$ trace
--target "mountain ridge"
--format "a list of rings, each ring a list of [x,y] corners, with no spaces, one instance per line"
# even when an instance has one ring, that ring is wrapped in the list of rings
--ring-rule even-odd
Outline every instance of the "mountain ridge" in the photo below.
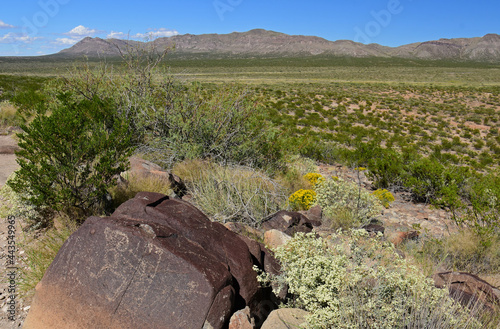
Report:
[[[483,37],[444,39],[412,43],[396,47],[385,46],[374,43],[364,44],[348,40],[342,40],[330,41],[317,36],[289,35],[284,33],[260,29],[255,29],[245,32],[234,32],[227,34],[186,34],[160,38],[147,42],[117,39],[85,38],[71,47],[61,51],[54,55],[77,56],[85,55],[89,57],[106,56],[116,56],[130,48],[152,46],[159,50],[175,47],[175,52],[179,54],[188,54],[207,53],[215,55],[236,56],[302,56],[325,55],[353,57],[390,57],[414,59],[449,60],[489,62],[500,62],[500,34],[487,34]]]

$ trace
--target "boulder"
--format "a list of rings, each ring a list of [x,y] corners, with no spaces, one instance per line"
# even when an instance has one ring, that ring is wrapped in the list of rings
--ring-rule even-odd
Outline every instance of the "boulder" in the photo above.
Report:
[[[498,311],[500,306],[500,298],[495,294],[494,287],[487,282],[472,274],[464,272],[443,272],[434,274],[433,277],[436,287],[441,288],[447,287],[451,297],[458,301],[463,305],[472,308],[478,306],[484,310],[489,311]]]
[[[218,223],[211,222],[203,213],[187,202],[156,193],[140,192],[134,198],[124,203],[108,218],[91,217],[66,241],[37,287],[33,303],[23,328],[227,328],[232,311],[248,306],[252,317],[261,322],[275,306],[271,301],[276,299],[268,288],[261,288],[256,279],[256,273],[252,268],[255,262],[244,240]]]
[[[380,233],[384,234],[385,231],[385,227],[383,225],[372,223],[368,223],[370,224],[363,225],[362,228],[368,232],[370,233],[374,233],[376,234],[380,232]]]
[[[293,212],[281,210],[263,220],[262,227],[265,231],[275,229],[280,231],[290,236],[294,236],[295,233],[300,232],[308,233],[311,232],[314,226],[318,226],[318,223],[310,221],[306,216],[298,212]]]
[[[246,224],[239,222],[228,222],[224,224],[224,226],[233,232],[238,234],[242,236],[248,237],[254,240],[257,240],[262,241],[263,237],[263,232]]]
[[[301,309],[295,308],[283,308],[272,311],[267,319],[262,326],[261,329],[278,329],[299,328],[306,321],[305,318],[309,313]]]
[[[322,210],[321,206],[317,205],[315,205],[308,210],[306,211],[300,211],[298,212],[304,215],[310,220],[314,227],[315,226],[321,226],[322,222]]]
[[[271,229],[271,230],[266,231],[264,235],[264,243],[266,247],[273,249],[285,244],[290,240],[293,238],[282,232],[275,229]]]

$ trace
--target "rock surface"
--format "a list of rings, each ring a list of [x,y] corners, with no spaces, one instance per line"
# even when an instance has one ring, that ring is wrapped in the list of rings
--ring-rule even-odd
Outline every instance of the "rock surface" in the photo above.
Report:
[[[36,295],[23,328],[225,328],[233,311],[248,306],[251,314],[257,321],[263,320],[274,307],[269,289],[262,289],[256,279],[256,273],[252,268],[254,261],[246,243],[238,236],[220,224],[209,221],[199,210],[183,200],[169,198],[161,194],[141,192],[135,198],[124,203],[109,218],[90,217],[65,243],[36,289]]]
[[[266,231],[264,235],[264,243],[268,248],[273,249],[285,244],[290,240],[293,238],[290,236],[280,231],[273,229]]]
[[[233,314],[230,320],[229,327],[229,329],[254,329],[255,327],[254,321],[251,317],[250,312],[250,310],[247,306],[245,309],[241,310],[238,311]]]
[[[462,272],[443,272],[434,274],[433,278],[435,282],[435,286],[439,288],[443,288],[447,287],[451,297],[463,304],[464,306],[473,307],[478,303],[484,310],[493,311],[500,311],[500,299],[495,292],[495,288],[485,281],[473,274]]]
[[[300,232],[308,233],[311,232],[316,223],[314,223],[311,221],[304,215],[298,212],[286,211],[282,210],[270,216],[264,220],[262,224],[262,228],[266,231],[273,229],[275,229],[280,231],[292,237],[295,233]]]
[[[261,328],[262,329],[280,329],[299,328],[301,324],[305,323],[305,318],[309,313],[301,309],[293,308],[282,308],[282,309],[273,310]]]

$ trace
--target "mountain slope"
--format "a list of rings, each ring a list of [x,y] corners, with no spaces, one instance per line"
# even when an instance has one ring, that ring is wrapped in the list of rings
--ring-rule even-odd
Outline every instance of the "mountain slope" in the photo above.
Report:
[[[477,61],[500,62],[500,35],[494,34],[488,34],[483,37],[469,38],[444,39],[410,44],[392,48],[375,44],[366,45],[348,40],[329,41],[315,36],[289,35],[277,32],[258,29],[245,32],[235,32],[228,34],[210,34],[196,35],[188,34],[162,38],[149,42],[128,41],[115,39],[85,38],[70,48],[63,50],[57,54],[69,56],[84,55],[93,57],[98,56],[115,56],[127,51],[127,47],[140,47],[153,46],[160,50],[175,46],[176,54],[187,54],[206,53],[215,55],[260,56],[295,56],[328,55],[351,57],[395,57],[436,60],[440,59],[449,60],[468,60]]]

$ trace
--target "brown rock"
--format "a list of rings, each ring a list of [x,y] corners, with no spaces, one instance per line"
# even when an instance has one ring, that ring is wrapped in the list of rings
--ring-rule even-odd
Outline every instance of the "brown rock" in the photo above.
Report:
[[[272,311],[269,316],[260,329],[278,329],[301,328],[299,327],[306,322],[305,318],[309,313],[301,309],[295,308],[283,308]]]
[[[135,198],[124,203],[108,218],[91,217],[66,241],[36,289],[36,294],[24,328],[223,328],[227,326],[232,310],[248,306],[253,317],[263,320],[269,311],[269,290],[262,289],[256,279],[252,256],[243,240],[220,224],[212,222],[198,210],[185,201],[170,198],[161,194],[141,192]]]
[[[15,154],[16,150],[17,151],[21,149],[16,145],[0,145],[0,154]]]
[[[168,173],[162,169],[159,165],[157,165],[152,162],[136,157],[131,157],[130,160],[130,167],[129,172],[135,174],[142,174],[146,175],[151,174],[166,177],[168,177]]]
[[[273,229],[281,231],[290,236],[293,236],[297,232],[301,232],[308,233],[312,231],[314,225],[306,216],[298,212],[294,212],[286,211],[282,210],[272,215],[265,219],[262,224],[262,228],[266,231]]]
[[[253,329],[255,328],[255,324],[253,319],[251,318],[250,311],[248,307],[244,308],[246,309],[240,310],[238,311],[233,314],[230,320],[229,327],[229,329]]]
[[[321,226],[322,222],[322,210],[321,206],[317,205],[312,207],[309,210],[305,211],[300,211],[298,212],[304,215],[310,220],[314,227],[315,226]]]
[[[224,224],[225,227],[233,232],[238,234],[242,236],[248,237],[254,240],[262,241],[263,239],[263,232],[257,229],[245,224],[238,222],[228,222]]]
[[[418,239],[419,235],[419,232],[415,231],[410,231],[406,232],[398,232],[389,239],[392,243],[396,246],[406,241],[410,240],[414,240]]]
[[[458,301],[463,305],[472,308],[478,305],[485,311],[499,311],[500,303],[499,297],[495,294],[494,287],[487,282],[472,274],[463,272],[443,272],[434,274],[433,278],[435,282],[435,286],[439,288],[443,288],[447,287],[451,297]]]

